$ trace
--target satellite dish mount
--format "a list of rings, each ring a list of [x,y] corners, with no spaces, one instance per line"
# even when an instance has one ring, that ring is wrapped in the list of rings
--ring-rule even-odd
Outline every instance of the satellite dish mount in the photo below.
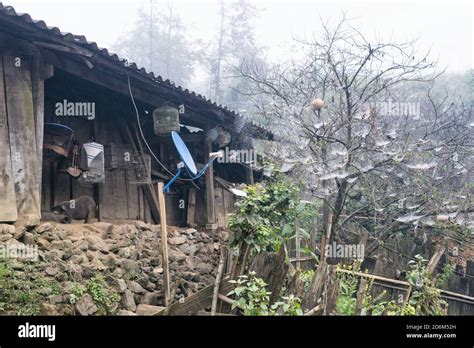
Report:
[[[178,179],[182,172],[185,167],[189,176],[192,181],[199,179],[213,163],[215,159],[219,158],[223,156],[223,151],[213,152],[209,153],[209,160],[207,164],[198,172],[194,161],[186,145],[182,139],[175,130],[171,132],[173,142],[182,160],[177,165],[178,169],[176,173],[173,178],[169,181],[163,189],[163,193],[168,193],[170,187],[176,179]]]

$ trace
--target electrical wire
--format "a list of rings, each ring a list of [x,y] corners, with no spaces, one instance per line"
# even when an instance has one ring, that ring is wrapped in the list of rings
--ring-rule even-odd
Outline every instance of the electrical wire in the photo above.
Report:
[[[136,113],[136,117],[139,131],[142,138],[147,148],[152,156],[161,167],[172,177],[176,176],[160,161],[152,150],[145,138],[140,122],[139,113],[131,88],[130,78],[127,72],[127,78],[129,93]],[[210,166],[211,162],[204,166],[198,174],[194,177],[188,173],[192,178],[177,178],[177,180],[184,181],[194,181],[201,177],[205,172],[209,166]],[[241,164],[244,165],[246,164]]]
[[[136,117],[138,126],[140,133],[141,136],[147,148],[151,154],[152,156],[161,167],[173,178],[175,174],[174,174],[159,160],[150,147],[144,136],[144,134],[142,128],[140,124],[139,113],[137,106],[135,102],[131,88],[130,79],[128,73],[127,74],[128,87],[131,99],[136,113]],[[193,181],[201,176],[202,174],[199,177],[190,179],[182,178],[177,178],[177,180],[184,181]]]
[[[149,151],[153,157],[157,162],[166,172],[172,176],[174,176],[174,174],[164,166],[154,153],[150,147],[144,136],[141,125],[140,124],[139,116],[139,112],[132,93],[129,75],[127,72],[127,77],[128,87],[131,99],[136,113],[136,117],[139,130],[142,138]]]

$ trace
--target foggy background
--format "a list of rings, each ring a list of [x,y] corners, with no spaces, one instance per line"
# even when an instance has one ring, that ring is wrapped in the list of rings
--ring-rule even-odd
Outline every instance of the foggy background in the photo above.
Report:
[[[35,0],[8,0],[3,5],[11,5],[19,12],[27,12],[35,19],[42,19],[50,26],[57,26],[63,31],[86,36],[88,40],[97,42],[100,47],[104,47],[164,76],[180,84],[221,102],[233,103],[214,91],[212,86],[212,66],[206,66],[215,56],[219,37],[221,1],[217,0],[144,0],[140,1],[124,0],[39,1]],[[453,73],[461,73],[473,67],[473,7],[470,1],[453,2],[425,1],[372,2],[344,1],[323,1],[255,0],[247,3],[254,8],[253,15],[246,20],[255,45],[259,49],[257,56],[269,62],[278,62],[298,56],[298,48],[293,46],[293,38],[303,39],[318,33],[322,21],[339,20],[343,12],[353,20],[353,24],[369,38],[381,38],[398,42],[417,39],[421,51],[431,50],[430,58],[438,62],[438,69]],[[180,72],[160,71],[159,62],[151,65],[146,59],[140,60],[137,56],[143,57],[144,53],[127,54],[123,41],[128,37],[134,40],[131,34],[140,22],[146,26],[152,2],[154,10],[153,16],[167,15],[171,5],[173,21],[178,17],[182,28],[186,46],[198,46],[200,56],[192,50],[187,55],[196,55],[197,62],[191,60],[192,69],[181,73],[190,75],[186,78],[179,77]],[[161,48],[154,46],[155,54],[159,54]],[[165,25],[160,18],[156,17],[155,22]],[[223,1],[227,7],[230,1]],[[224,58],[225,65],[230,62]]]

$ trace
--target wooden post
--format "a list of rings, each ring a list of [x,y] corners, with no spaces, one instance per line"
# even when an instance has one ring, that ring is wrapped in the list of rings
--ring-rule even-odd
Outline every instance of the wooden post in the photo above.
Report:
[[[412,286],[410,285],[409,285],[406,291],[403,302],[403,308],[405,308],[409,301],[411,294],[412,290]]]
[[[257,277],[262,278],[267,285],[266,287],[270,294],[269,304],[273,304],[277,301],[286,276],[289,268],[289,263],[286,262],[286,252],[285,245],[283,242],[278,253],[262,251],[263,252],[257,254],[253,260],[249,268],[248,267],[249,272],[255,272]],[[242,267],[244,270],[245,264]]]
[[[295,228],[295,247],[296,251],[295,256],[297,261],[296,262],[296,267],[297,269],[301,269],[301,261],[300,263],[301,254],[300,250],[301,248],[301,244],[299,226],[299,221],[300,220],[296,219],[294,224]]]
[[[35,120],[36,144],[38,159],[38,164],[39,172],[37,177],[38,187],[39,187],[40,201],[41,202],[42,169],[42,152],[43,144],[44,122],[44,82],[40,76],[41,58],[37,52],[31,62],[31,81],[32,87],[33,109],[33,113]]]
[[[196,190],[195,188],[191,188],[189,189],[188,200],[187,217],[186,221],[188,226],[193,226],[195,223],[196,200]]]
[[[217,302],[219,291],[220,284],[222,277],[223,273],[226,254],[224,250],[224,248],[221,248],[220,258],[218,267],[216,277],[213,294],[213,296],[211,308],[211,316],[213,316],[216,314],[217,306]]]
[[[328,265],[325,283],[324,295],[325,303],[324,308],[323,315],[330,315],[336,312],[336,305],[337,299],[339,295],[339,280],[336,275],[337,267],[336,265]]]
[[[323,235],[321,240],[320,263],[324,262],[325,263],[327,258],[326,251],[326,247],[330,242],[332,226],[332,219],[333,215],[330,211],[327,216],[327,218],[325,232]]]
[[[427,271],[430,275],[434,273],[439,262],[441,258],[445,252],[446,247],[443,245],[438,245],[436,248],[434,253],[430,259],[427,266]]]
[[[361,278],[360,281],[359,285],[359,289],[357,293],[356,298],[355,315],[361,315],[362,308],[363,306],[363,302],[367,288],[367,282],[368,282],[366,278]]]
[[[247,184],[252,185],[254,184],[254,177],[252,168],[249,166],[245,166],[246,182]]]
[[[165,306],[167,307],[171,304],[169,271],[168,254],[167,231],[165,200],[163,192],[163,182],[158,182],[158,196],[160,215],[161,246],[162,250],[162,257],[163,279],[163,286],[165,301]]]
[[[205,174],[206,188],[206,202],[207,220],[207,224],[206,228],[212,230],[216,229],[215,206],[214,186],[213,165],[210,165]],[[212,152],[212,141],[205,139],[205,158],[206,164],[209,160],[209,153]]]
[[[40,218],[40,186],[38,182],[38,177],[41,170],[39,166],[36,138],[36,127],[34,115],[31,85],[30,58],[24,57],[17,64],[16,57],[3,54],[3,60],[7,115],[10,143],[10,154],[12,159],[13,181],[15,190],[18,218],[16,223],[28,226],[33,226],[39,224]]]
[[[14,188],[13,177],[12,164],[10,152],[10,145],[7,115],[3,74],[3,60],[0,55],[0,150],[1,154],[0,159],[0,168],[3,168],[0,172],[0,222],[6,221],[13,222],[17,220],[17,216],[16,197]]]

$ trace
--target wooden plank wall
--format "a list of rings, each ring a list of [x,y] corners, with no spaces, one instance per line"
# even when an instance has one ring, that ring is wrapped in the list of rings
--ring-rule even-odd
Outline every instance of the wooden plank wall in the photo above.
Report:
[[[148,208],[138,185],[129,184],[124,170],[116,169],[106,169],[104,183],[98,185],[98,193],[100,202],[100,218],[106,221],[111,220],[145,219]],[[113,118],[124,116],[115,113],[107,108],[110,104],[100,101],[96,102],[96,119],[92,121],[77,117],[57,117],[54,113],[55,103],[62,101],[62,96],[50,96],[46,88],[46,103],[45,122],[59,122],[70,127],[75,131],[75,135],[82,144],[92,140],[104,145],[112,143],[119,144],[127,143],[122,138],[116,122]],[[44,163],[43,170],[42,190],[44,198],[42,202],[42,209],[47,210],[60,202],[84,195],[94,196],[94,185],[80,182],[76,179],[66,174],[58,173],[56,163],[52,165],[51,171],[49,163]],[[77,94],[73,98],[65,96],[64,98],[71,102],[86,101],[83,96]],[[50,185],[54,185],[54,198],[50,194]],[[97,136],[93,139],[93,127]],[[96,122],[95,126],[92,122]]]
[[[226,190],[216,185],[214,190],[215,198],[215,204],[216,220],[218,227],[223,227],[227,226],[230,216],[228,215],[234,213],[234,207],[235,199],[233,194]],[[205,225],[207,221],[206,210],[205,196],[205,192],[202,190],[196,192],[195,215],[195,219],[196,224],[201,225]]]
[[[4,157],[0,171],[2,179],[0,202],[1,210],[0,221],[18,222],[24,225],[34,225],[39,222],[40,214],[40,185],[39,181],[41,170],[37,148],[35,110],[33,99],[31,64],[38,64],[34,57],[25,55],[15,55],[10,53],[2,52],[2,60],[1,77],[4,81],[1,86],[0,92],[2,96],[0,100],[0,131],[2,138],[0,145]],[[36,102],[43,97],[36,95]],[[36,87],[40,82],[36,80]]]

